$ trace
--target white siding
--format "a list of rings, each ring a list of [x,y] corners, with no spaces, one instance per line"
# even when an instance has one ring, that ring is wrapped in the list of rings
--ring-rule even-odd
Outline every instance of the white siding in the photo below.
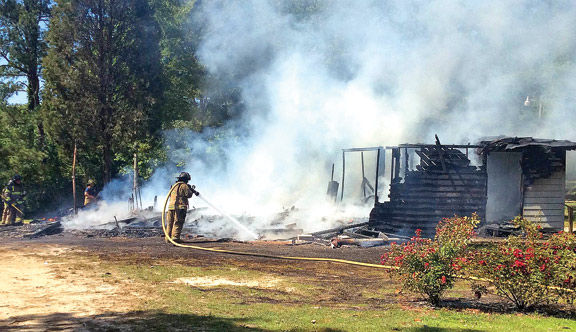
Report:
[[[531,184],[524,187],[523,212],[523,217],[537,223],[543,227],[550,228],[557,230],[562,230],[564,226],[564,206],[565,184],[565,170],[563,169],[553,173],[549,178],[543,178],[537,179]]]
[[[522,200],[522,170],[520,164],[522,157],[522,153],[518,152],[492,152],[488,155],[487,162],[487,192],[486,221],[489,223],[499,223],[511,220],[521,214]]]

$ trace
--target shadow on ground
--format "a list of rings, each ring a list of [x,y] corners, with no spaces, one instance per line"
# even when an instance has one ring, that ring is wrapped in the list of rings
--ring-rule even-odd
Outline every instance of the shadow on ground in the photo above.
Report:
[[[0,320],[0,331],[58,331],[62,330],[85,331],[199,331],[268,331],[261,329],[249,327],[246,319],[234,319],[211,316],[201,316],[189,314],[170,314],[159,312],[141,312],[137,311],[128,313],[108,313],[85,317],[78,317],[70,313],[58,313],[46,315],[33,315],[15,316],[5,320]]]
[[[510,303],[502,302],[491,302],[485,303],[473,300],[465,299],[447,299],[442,301],[440,307],[456,310],[477,310],[478,312],[502,314],[531,313],[538,313],[552,317],[576,320],[576,312],[574,308],[571,308],[567,305],[542,305],[535,307],[529,308],[523,311],[514,308]]]
[[[0,331],[123,331],[251,331],[273,331],[259,328],[250,327],[249,319],[227,318],[212,316],[202,316],[190,314],[169,314],[161,312],[140,311],[125,313],[108,313],[84,317],[79,317],[70,313],[58,313],[46,315],[28,315],[16,316],[0,321]],[[328,332],[344,332],[344,330],[320,328],[313,331]],[[296,329],[291,331],[301,331]]]
[[[445,328],[431,327],[424,325],[425,326],[415,328],[411,328],[401,331],[414,332],[454,332],[458,331],[459,332],[482,332],[485,330],[469,329],[465,329]]]

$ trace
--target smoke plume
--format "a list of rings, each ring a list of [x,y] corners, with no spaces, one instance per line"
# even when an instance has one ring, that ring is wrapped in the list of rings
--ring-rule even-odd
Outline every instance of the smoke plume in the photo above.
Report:
[[[322,217],[334,215],[335,207],[324,199],[332,162],[336,162],[337,182],[341,173],[341,149],[349,147],[395,145],[408,142],[432,142],[436,132],[445,144],[473,143],[483,136],[510,135],[565,139],[576,139],[570,127],[576,118],[574,110],[576,82],[576,3],[572,1],[512,0],[458,1],[451,0],[417,1],[404,0],[308,1],[249,0],[243,1],[202,1],[194,14],[194,22],[203,26],[198,56],[211,75],[239,89],[244,109],[239,117],[220,128],[201,133],[174,131],[165,134],[172,161],[185,166],[159,169],[143,196],[164,195],[175,173],[181,169],[189,171],[200,192],[229,213],[267,216],[294,205],[302,211],[299,219],[307,231],[325,227]],[[352,196],[360,191],[359,155],[347,164],[347,188]],[[374,174],[374,156],[366,154],[367,175]],[[370,206],[346,214],[367,216]],[[252,227],[266,227],[267,217]]]

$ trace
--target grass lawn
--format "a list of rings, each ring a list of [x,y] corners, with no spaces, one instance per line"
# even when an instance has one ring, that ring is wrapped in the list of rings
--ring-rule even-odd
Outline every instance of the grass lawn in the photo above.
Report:
[[[471,308],[432,308],[411,295],[397,294],[398,285],[384,273],[367,271],[366,273],[382,273],[381,281],[376,283],[373,288],[354,285],[354,271],[347,271],[347,278],[340,270],[332,276],[328,274],[316,278],[312,273],[299,277],[298,272],[290,273],[290,262],[284,262],[285,267],[264,271],[257,268],[257,263],[241,266],[236,265],[188,266],[179,263],[164,262],[160,265],[134,264],[127,261],[100,261],[98,265],[76,262],[76,269],[93,270],[104,282],[121,286],[134,311],[130,314],[114,319],[114,328],[145,331],[162,330],[236,331],[244,330],[265,331],[547,331],[576,330],[576,321],[568,318],[558,318],[535,313],[492,313]],[[458,283],[456,288],[446,295],[450,298],[461,298],[469,295],[465,283]],[[90,328],[98,330],[102,327],[96,322],[87,324]],[[367,270],[357,270],[359,276]],[[333,268],[335,264],[325,264]]]

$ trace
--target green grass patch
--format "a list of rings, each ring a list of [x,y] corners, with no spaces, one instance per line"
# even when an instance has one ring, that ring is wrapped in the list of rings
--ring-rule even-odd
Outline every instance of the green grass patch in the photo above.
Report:
[[[160,330],[242,331],[394,331],[543,331],[576,330],[576,322],[570,319],[558,318],[535,314],[492,314],[470,309],[434,309],[420,302],[413,302],[395,294],[400,285],[394,282],[379,282],[373,289],[354,285],[343,285],[340,280],[331,281],[313,280],[310,275],[299,277],[269,273],[236,266],[195,267],[176,264],[156,265],[142,265],[102,262],[98,265],[79,263],[83,269],[95,269],[104,282],[120,284],[127,281],[127,286],[137,290],[141,297],[134,303],[134,316],[126,315],[113,321],[115,327],[138,331]],[[213,287],[205,286],[192,286],[181,283],[174,283],[178,278],[202,277],[235,281],[278,280],[273,287],[257,287],[222,285]],[[463,282],[449,293],[456,297],[471,294]],[[97,330],[102,322],[94,321],[87,326]]]

